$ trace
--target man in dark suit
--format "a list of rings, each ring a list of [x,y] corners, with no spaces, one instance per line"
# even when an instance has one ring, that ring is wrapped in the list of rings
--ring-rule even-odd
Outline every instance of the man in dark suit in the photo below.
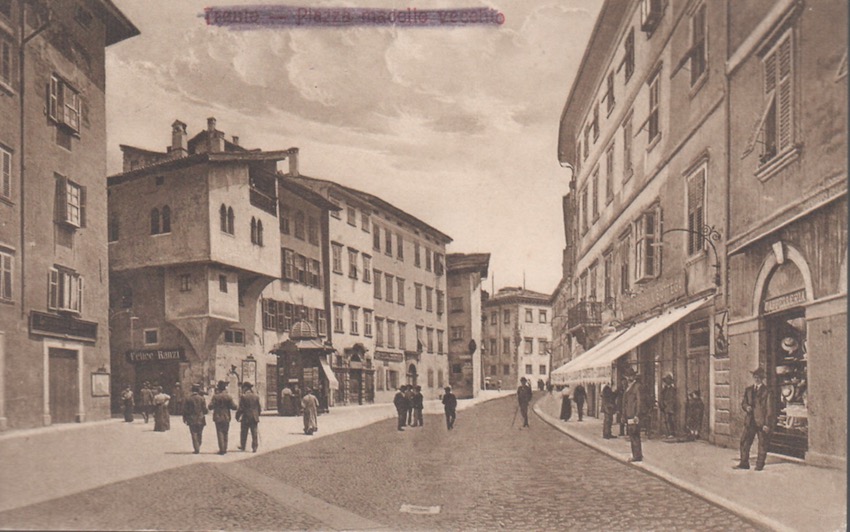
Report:
[[[612,431],[613,417],[616,410],[616,399],[615,394],[609,384],[605,382],[602,392],[602,411],[604,416],[603,423],[603,439],[609,439],[614,438]]]
[[[640,385],[637,381],[637,376],[634,368],[628,367],[624,372],[627,382],[627,387],[623,393],[623,413],[626,423],[631,446],[632,456],[629,460],[631,462],[638,462],[642,461],[642,451],[640,435],[640,419],[643,410],[642,397],[642,393]]]
[[[520,379],[521,383],[517,390],[518,407],[523,418],[523,424],[521,428],[525,427],[529,427],[528,412],[529,404],[532,398],[532,390],[525,376]]]
[[[444,394],[442,400],[448,430],[452,430],[456,419],[457,399],[455,395],[452,392],[452,388],[448,386],[444,388]]]
[[[765,382],[766,374],[764,369],[759,366],[752,374],[754,384],[746,388],[741,406],[745,413],[744,428],[740,442],[740,461],[733,469],[750,469],[749,458],[751,446],[756,436],[758,436],[758,443],[757,460],[755,470],[760,471],[764,468],[770,434],[775,423],[775,405],[772,395]]]
[[[207,406],[201,394],[201,384],[193,384],[191,389],[192,393],[190,397],[185,401],[183,409],[183,421],[189,428],[192,439],[194,454],[199,454],[202,443],[202,436],[204,428],[206,424],[205,417],[208,411]]]
[[[578,421],[583,421],[583,409],[587,398],[587,394],[585,389],[582,384],[578,384],[575,388],[573,394],[573,400],[575,401],[577,410],[578,417]]]
[[[253,391],[253,386],[249,381],[242,384],[243,391],[236,414],[236,419],[241,422],[240,433],[240,443],[239,450],[245,451],[248,433],[250,429],[252,440],[252,451],[256,452],[258,448],[258,425],[260,418],[261,410],[260,399]]]
[[[219,454],[226,454],[228,445],[229,426],[231,419],[231,410],[236,410],[237,406],[227,391],[228,382],[223,381],[218,381],[216,390],[210,402],[208,408],[213,412],[213,420],[216,427],[217,438],[219,449]]]

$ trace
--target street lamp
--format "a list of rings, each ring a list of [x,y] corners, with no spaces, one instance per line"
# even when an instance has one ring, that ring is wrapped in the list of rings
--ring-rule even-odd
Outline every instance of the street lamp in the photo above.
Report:
[[[722,236],[719,231],[717,231],[713,225],[704,224],[699,230],[688,229],[684,228],[675,228],[666,230],[661,233],[661,236],[673,232],[683,232],[698,236],[710,246],[714,255],[715,260],[714,267],[715,271],[714,284],[719,288],[721,284],[721,280],[719,256],[714,242],[721,240]]]

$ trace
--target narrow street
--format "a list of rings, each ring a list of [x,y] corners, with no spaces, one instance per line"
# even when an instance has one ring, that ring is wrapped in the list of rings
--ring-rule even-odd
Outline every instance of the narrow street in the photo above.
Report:
[[[732,530],[753,529],[742,519],[645,473],[611,459],[570,439],[532,415],[530,430],[518,430],[519,419],[511,425],[516,408],[514,398],[500,398],[460,412],[454,432],[447,431],[441,415],[425,416],[425,427],[396,431],[394,420],[385,420],[356,430],[340,433],[244,460],[192,465],[152,474],[51,501],[0,513],[2,528],[93,529],[227,529],[431,529],[622,530],[627,529]],[[419,514],[399,511],[406,503],[416,511],[439,506],[439,513]],[[214,431],[208,426],[206,451],[212,451]],[[147,459],[139,448],[139,460]]]

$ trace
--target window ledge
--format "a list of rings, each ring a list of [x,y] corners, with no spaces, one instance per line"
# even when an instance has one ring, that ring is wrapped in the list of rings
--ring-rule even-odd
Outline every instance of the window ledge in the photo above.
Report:
[[[689,93],[689,98],[693,99],[696,95],[706,83],[709,75],[709,70],[706,66],[706,69],[703,73],[691,86]]]
[[[12,88],[11,84],[4,82],[6,81],[0,80],[0,91],[7,94],[9,96],[13,97],[17,95],[16,91]]]
[[[659,132],[649,143],[647,146],[646,151],[650,152],[654,149],[656,145],[658,145],[662,136],[663,135]]]
[[[708,250],[704,249],[697,253],[685,259],[685,266],[691,266],[707,258],[707,251]]]
[[[10,206],[15,206],[15,202],[11,200],[11,199],[4,196],[0,196],[0,203],[4,203]]]
[[[757,169],[754,175],[759,181],[763,183],[767,181],[793,162],[798,159],[802,149],[802,144],[796,144],[775,156],[769,161]]]

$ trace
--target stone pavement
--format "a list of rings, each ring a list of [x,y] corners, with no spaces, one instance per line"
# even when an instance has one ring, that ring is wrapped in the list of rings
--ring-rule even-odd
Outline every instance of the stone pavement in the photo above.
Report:
[[[172,416],[170,432],[153,432],[153,420],[146,424],[137,415],[134,423],[126,423],[121,419],[79,424],[64,424],[35,429],[15,431],[0,435],[0,461],[3,465],[0,484],[0,512],[42,502],[178,467],[205,462],[217,463],[239,461],[257,454],[236,450],[239,443],[239,423],[231,422],[228,455],[218,456],[215,429],[209,415],[200,456],[193,454],[189,431],[178,416]],[[370,424],[397,415],[392,404],[365,405],[332,407],[330,413],[318,416],[319,432],[310,437],[304,435],[301,417],[280,417],[275,414],[263,416],[259,425],[260,445],[257,455]],[[484,391],[478,398],[459,401],[458,411],[484,401],[513,393],[509,391]],[[441,413],[443,408],[439,401],[425,401],[425,413]]]
[[[763,526],[776,530],[824,531],[847,530],[846,471],[816,467],[770,454],[763,471],[731,469],[738,461],[738,449],[723,448],[703,442],[670,442],[663,440],[642,438],[644,462],[631,464]],[[606,440],[602,438],[602,420],[586,416],[580,424],[575,415],[569,422],[559,421],[560,399],[548,394],[535,404],[534,410],[542,419],[571,437],[625,463],[631,455],[628,437]]]

